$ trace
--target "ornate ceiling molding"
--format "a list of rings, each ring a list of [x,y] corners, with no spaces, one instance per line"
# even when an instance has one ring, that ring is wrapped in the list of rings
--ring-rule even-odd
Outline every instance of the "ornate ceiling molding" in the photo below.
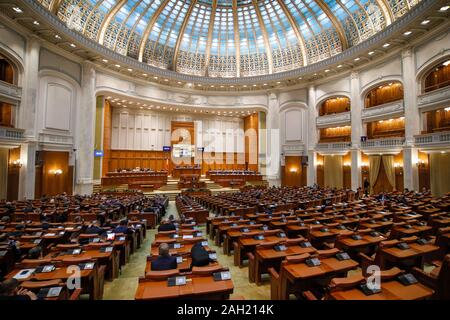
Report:
[[[303,66],[307,66],[307,52],[305,44],[305,41],[291,13],[288,9],[283,1],[284,0],[278,0],[278,2],[283,11],[287,18],[290,24],[293,29],[299,43],[302,54],[302,58],[303,60],[302,62]]]
[[[151,31],[153,27],[161,13],[164,8],[166,7],[170,0],[164,0],[152,16],[152,17],[147,26],[143,34],[139,47],[139,51],[138,60],[139,62],[143,62],[143,55],[145,48],[146,41],[147,41]]]
[[[236,57],[236,77],[240,78],[240,42],[239,27],[238,23],[237,6],[237,0],[233,0],[232,3],[233,14],[234,32],[235,45]]]
[[[317,5],[318,5],[327,16],[330,20],[334,26],[338,34],[341,41],[343,51],[349,48],[348,42],[346,36],[345,37],[345,32],[340,22],[336,17],[337,16],[333,15],[330,9],[326,3],[322,0],[316,0]]]
[[[63,0],[52,0],[52,2],[50,4],[49,8],[50,12],[51,12],[56,15]]]
[[[387,26],[391,24],[395,19],[395,18],[392,12],[388,3],[387,4],[387,0],[376,0],[376,1],[382,12],[385,18]]]
[[[217,0],[213,0],[211,7],[211,14],[208,29],[208,34],[206,50],[205,55],[205,76],[208,76],[209,74],[208,70],[209,66],[210,54],[212,42],[212,38],[215,20],[215,16],[217,8]]]
[[[269,70],[269,74],[273,74],[273,61],[271,49],[268,36],[260,10],[258,6],[258,1],[256,0],[252,0],[252,3],[254,7],[257,17],[262,33],[265,46],[268,63]]]
[[[177,61],[180,47],[187,24],[189,20],[188,18],[187,18],[185,19],[184,19],[177,38],[176,44],[174,48],[174,50],[172,68],[173,71],[176,72],[177,66]],[[193,9],[197,1],[198,0],[191,0],[191,2],[187,11],[186,16],[187,17],[190,17]]]
[[[137,70],[160,77],[169,78],[176,81],[193,82],[200,82],[205,84],[220,85],[243,85],[292,79],[322,71],[328,67],[348,61],[351,61],[369,49],[376,47],[380,47],[389,40],[392,35],[400,32],[423,15],[438,5],[439,1],[435,0],[423,0],[413,7],[410,11],[387,27],[366,40],[348,49],[341,53],[313,64],[287,71],[265,75],[235,78],[211,78],[178,73],[171,70],[163,69],[142,63],[142,56],[137,60],[120,54],[101,45],[95,41],[89,39],[78,32],[69,28],[60,20],[49,11],[43,7],[35,0],[20,0],[24,5],[31,10],[39,17],[47,22],[53,29],[58,31],[62,36],[72,39],[81,46],[93,51],[100,56]],[[141,45],[142,53],[147,39],[143,38]],[[165,5],[169,0],[164,1]],[[161,5],[161,10],[165,6]],[[151,29],[146,33],[149,34]]]
[[[100,29],[98,36],[98,41],[102,46],[104,42],[104,36],[110,23],[112,19],[117,13],[127,2],[127,0],[121,0],[116,3],[116,4],[108,13],[103,20]]]

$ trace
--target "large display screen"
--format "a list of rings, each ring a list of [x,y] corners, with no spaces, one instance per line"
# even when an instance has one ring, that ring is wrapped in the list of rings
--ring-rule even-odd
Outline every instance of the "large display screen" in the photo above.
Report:
[[[191,157],[193,157],[195,154],[195,147],[194,145],[186,144],[174,144],[172,149],[173,153],[172,153],[174,158]]]

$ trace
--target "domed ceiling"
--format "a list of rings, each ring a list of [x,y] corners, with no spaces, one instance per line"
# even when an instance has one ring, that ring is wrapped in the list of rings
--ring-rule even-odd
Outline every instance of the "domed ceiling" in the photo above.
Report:
[[[212,0],[37,0],[46,8],[52,12],[70,28],[112,50],[150,65],[186,74],[211,77],[243,77],[275,73],[290,70],[315,63],[335,55],[363,41],[380,31],[410,10],[419,0]]]

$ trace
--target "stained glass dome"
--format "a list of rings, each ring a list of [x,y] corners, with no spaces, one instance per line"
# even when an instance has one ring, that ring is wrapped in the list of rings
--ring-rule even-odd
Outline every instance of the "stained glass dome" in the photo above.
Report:
[[[114,51],[153,66],[186,74],[211,77],[244,77],[269,74],[290,70],[315,63],[335,55],[369,38],[409,11],[420,0],[215,0],[37,0],[45,7],[52,12],[70,28]]]

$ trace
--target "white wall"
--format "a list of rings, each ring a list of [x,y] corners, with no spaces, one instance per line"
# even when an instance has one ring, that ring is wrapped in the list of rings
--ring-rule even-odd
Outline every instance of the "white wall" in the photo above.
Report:
[[[196,128],[196,133],[195,142],[197,146],[204,147],[206,152],[214,151],[217,152],[244,152],[244,142],[243,119],[228,117],[198,116],[174,114],[147,110],[125,109],[114,108],[112,115],[112,128],[111,145],[112,149],[127,150],[162,150],[163,146],[171,146],[171,121],[191,121],[195,122]]]

